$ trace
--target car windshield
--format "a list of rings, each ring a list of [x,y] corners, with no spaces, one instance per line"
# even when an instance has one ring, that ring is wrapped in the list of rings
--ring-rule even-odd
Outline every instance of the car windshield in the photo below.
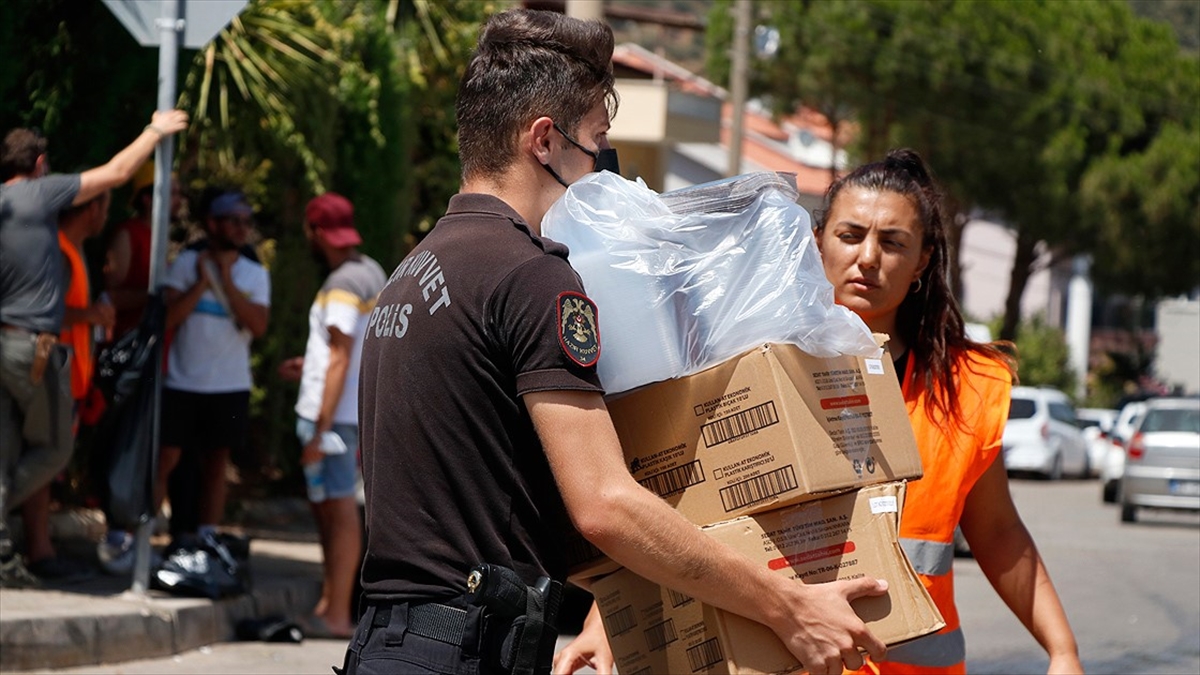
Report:
[[[1187,432],[1200,433],[1200,409],[1191,410],[1187,409],[1176,409],[1164,408],[1162,409],[1153,409],[1147,412],[1140,428],[1141,432]]]
[[[1036,405],[1034,401],[1029,399],[1013,398],[1011,402],[1008,419],[1028,419],[1034,416],[1036,409]]]

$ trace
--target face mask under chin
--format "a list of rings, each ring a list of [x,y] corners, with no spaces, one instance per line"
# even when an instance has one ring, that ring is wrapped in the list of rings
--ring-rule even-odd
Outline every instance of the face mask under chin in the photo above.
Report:
[[[610,148],[604,148],[593,151],[585,147],[568,134],[555,122],[554,127],[569,143],[582,152],[593,158],[593,172],[609,171],[620,176],[619,162],[616,149]],[[541,164],[563,187],[570,187],[568,183],[547,164]]]

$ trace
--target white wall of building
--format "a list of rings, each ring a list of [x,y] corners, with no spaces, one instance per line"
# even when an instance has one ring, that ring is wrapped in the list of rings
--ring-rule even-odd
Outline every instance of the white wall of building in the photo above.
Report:
[[[963,308],[970,319],[985,322],[1003,314],[1009,287],[1016,242],[1015,233],[1003,225],[984,220],[969,220],[963,231],[960,260],[962,266]],[[1043,269],[1031,275],[1022,298],[1021,313],[1023,320],[1041,313],[1052,325],[1059,325],[1060,319],[1059,312],[1051,310],[1061,306],[1061,288],[1056,291],[1050,271]],[[1044,265],[1048,260],[1044,253],[1038,262]]]
[[[1181,386],[1186,394],[1200,393],[1200,300],[1171,299],[1159,302],[1156,309],[1156,330],[1158,337],[1154,367],[1156,376],[1169,387]]]

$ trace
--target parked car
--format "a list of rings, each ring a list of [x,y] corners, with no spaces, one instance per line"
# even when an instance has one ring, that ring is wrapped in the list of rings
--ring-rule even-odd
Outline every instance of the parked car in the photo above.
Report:
[[[1158,398],[1147,402],[1145,411],[1127,445],[1125,466],[1120,486],[1121,522],[1136,522],[1139,507],[1200,510],[1200,398]]]
[[[1106,458],[1100,468],[1100,478],[1102,485],[1102,500],[1107,503],[1114,503],[1118,501],[1118,493],[1125,464],[1126,445],[1133,434],[1133,430],[1146,408],[1145,400],[1126,403],[1121,409],[1110,436],[1110,444]]]
[[[1086,478],[1090,472],[1087,444],[1082,433],[1076,425],[1075,410],[1066,394],[1054,388],[1017,386],[1013,388],[1009,413],[1002,440],[1006,468],[1011,472],[1031,472],[1056,481],[1066,475]]]
[[[1094,408],[1081,408],[1076,410],[1076,425],[1081,431],[1087,443],[1090,473],[1091,477],[1097,475],[1105,462],[1112,446],[1111,436],[1119,411],[1114,409]]]

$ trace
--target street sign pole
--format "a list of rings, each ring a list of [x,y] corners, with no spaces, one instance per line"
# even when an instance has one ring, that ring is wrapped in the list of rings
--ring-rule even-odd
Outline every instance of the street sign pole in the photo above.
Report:
[[[170,134],[160,139],[155,151],[155,171],[151,221],[152,231],[148,292],[152,297],[159,292],[165,272],[167,244],[171,202],[171,168],[173,164],[174,136]],[[175,106],[179,36],[184,26],[179,6],[187,0],[161,0],[162,15],[156,22],[160,34],[157,109],[164,112]],[[153,382],[154,393],[151,406],[151,439],[149,480],[151,488],[151,511],[153,511],[153,491],[157,481],[160,428],[163,346],[165,326],[159,326],[158,331]],[[152,512],[139,523],[136,535],[136,554],[131,589],[134,594],[145,594],[149,586],[150,562],[150,538],[154,530],[156,514]]]
[[[113,14],[142,46],[159,46],[157,110],[166,111],[175,108],[178,53],[181,45],[192,50],[201,48],[216,36],[247,4],[247,0],[207,0],[189,5],[186,0],[102,0]],[[174,136],[161,138],[155,150],[155,171],[151,220],[152,233],[148,291],[152,297],[159,292],[165,273],[170,214],[171,174],[174,150]],[[153,511],[153,492],[157,479],[161,406],[161,382],[165,326],[160,326],[157,333],[156,362],[151,384],[153,391],[150,419],[143,422],[150,424],[149,473],[150,498],[149,511]],[[150,542],[156,514],[150,512],[139,521],[135,544],[135,558],[131,591],[143,595],[149,587]]]

